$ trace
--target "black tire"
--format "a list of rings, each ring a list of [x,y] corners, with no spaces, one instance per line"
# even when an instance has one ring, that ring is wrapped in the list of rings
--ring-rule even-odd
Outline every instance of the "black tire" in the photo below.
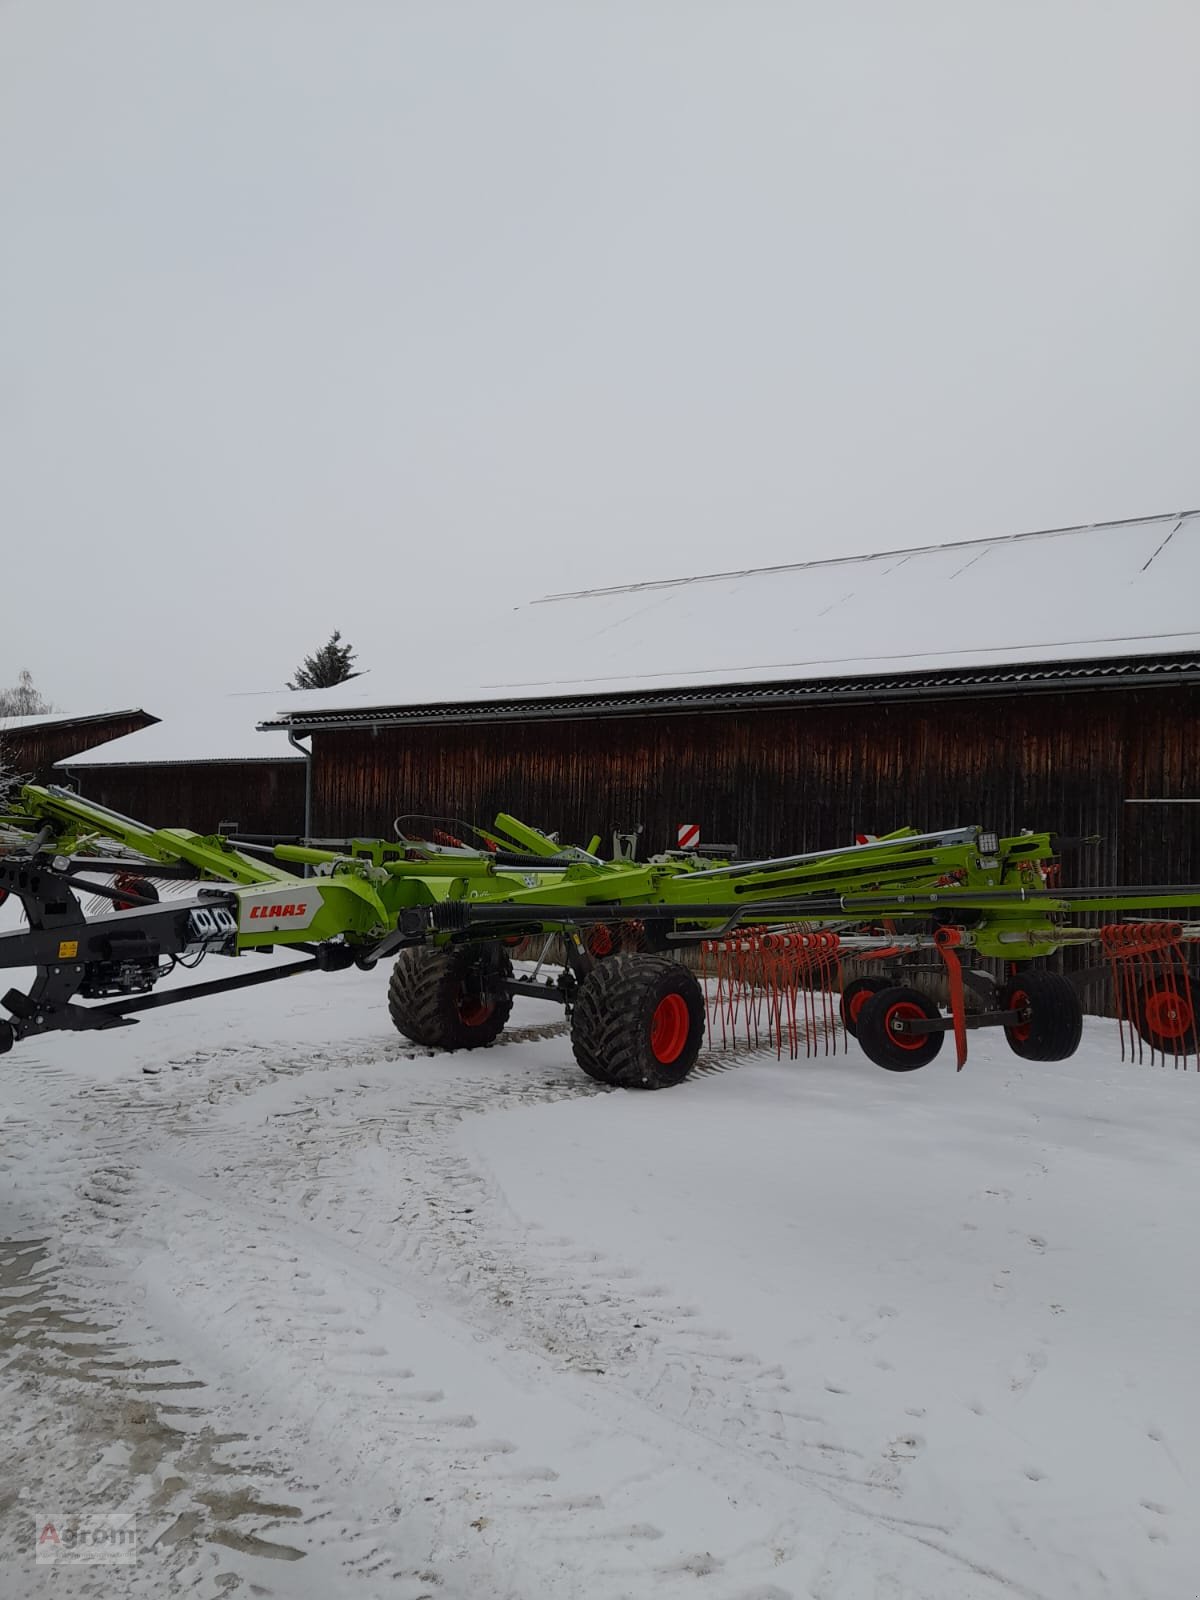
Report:
[[[857,1020],[857,1039],[862,1050],[873,1063],[888,1071],[905,1072],[918,1069],[930,1063],[941,1050],[945,1036],[943,1032],[907,1036],[893,1030],[892,1024],[897,1020],[925,1018],[933,1020],[941,1016],[939,1008],[929,997],[912,988],[894,986],[882,989],[860,1009]]]
[[[572,1017],[572,1045],[576,1061],[584,1072],[601,1083],[632,1089],[659,1089],[680,1084],[694,1066],[703,1040],[705,1025],[705,1002],[696,976],[673,960],[657,955],[623,953],[612,956],[595,967],[581,986]]]
[[[1047,1062],[1067,1059],[1075,1053],[1081,1041],[1083,1014],[1080,996],[1072,984],[1060,974],[1031,968],[1009,978],[1000,990],[999,1007],[1003,1010],[1017,1009],[1028,1011],[1028,1021],[1006,1026],[1004,1032],[1010,1048],[1024,1059]]]
[[[511,960],[498,945],[462,945],[443,948],[417,946],[402,950],[395,961],[388,988],[389,1013],[397,1030],[416,1044],[452,1051],[491,1046],[507,1023],[514,1001],[503,985],[512,974]]]
[[[846,1031],[852,1037],[857,1037],[858,1029],[857,1019],[858,1013],[866,1001],[865,997],[879,993],[894,985],[892,979],[879,976],[864,976],[853,980],[845,985],[840,996],[839,1009],[841,1020]]]
[[[1195,1055],[1200,1047],[1200,1030],[1197,1026],[1197,1009],[1200,1005],[1200,976],[1183,968],[1177,968],[1170,972],[1161,974],[1156,981],[1144,983],[1137,992],[1133,1023],[1142,1040],[1154,1050],[1168,1056]]]

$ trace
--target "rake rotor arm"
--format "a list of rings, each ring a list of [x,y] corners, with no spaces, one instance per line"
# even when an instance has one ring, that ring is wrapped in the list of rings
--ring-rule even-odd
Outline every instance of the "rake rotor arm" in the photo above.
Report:
[[[222,836],[203,836],[184,829],[156,829],[56,785],[26,785],[21,794],[28,817],[42,829],[37,838],[28,841],[27,848],[33,854],[51,839],[64,855],[108,839],[151,862],[184,869],[182,876],[248,884],[290,880],[291,875],[271,862],[254,859],[233,849]]]
[[[1015,889],[983,890],[946,888],[936,891],[846,895],[840,902],[848,914],[889,915],[898,912],[913,913],[927,908],[972,910],[1027,906],[1036,906],[1047,912],[1126,912],[1139,910],[1200,907],[1200,886],[1120,886],[1106,889],[1081,888],[1069,889],[1057,888],[1052,891]]]

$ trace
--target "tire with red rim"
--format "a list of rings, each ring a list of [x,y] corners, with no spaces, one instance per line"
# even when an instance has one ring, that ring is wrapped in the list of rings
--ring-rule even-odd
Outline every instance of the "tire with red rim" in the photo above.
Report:
[[[874,995],[894,986],[891,979],[879,976],[863,976],[851,981],[844,986],[840,998],[839,1009],[842,1022],[847,1032],[853,1037],[857,1037],[859,1015],[863,1007]]]
[[[112,910],[117,911],[133,910],[142,900],[159,901],[160,897],[156,885],[148,880],[129,873],[118,873],[114,879],[114,890],[125,891],[139,897],[139,901],[118,899],[112,902]]]
[[[1195,1054],[1200,1046],[1200,1031],[1197,1027],[1197,1009],[1200,1005],[1200,977],[1183,968],[1161,973],[1152,981],[1145,983],[1138,991],[1133,1022],[1143,1041],[1166,1056]]]
[[[583,1071],[599,1082],[631,1089],[658,1089],[682,1083],[694,1065],[704,1037],[705,1007],[701,987],[692,972],[666,957],[622,952],[597,965],[582,984],[573,1012],[571,1034],[575,1059]]]
[[[1077,1051],[1082,1035],[1082,1005],[1078,992],[1066,978],[1057,973],[1032,968],[1015,973],[1001,988],[998,998],[999,1009],[1023,1011],[1024,1020],[1004,1027],[1004,1033],[1011,1049],[1025,1059],[1044,1062],[1067,1059]]]
[[[451,1051],[486,1047],[494,1043],[508,1021],[513,1001],[504,984],[512,975],[511,960],[496,943],[439,948],[420,946],[402,950],[395,961],[388,988],[389,1013],[396,1028],[415,1044]]]
[[[938,1006],[925,995],[914,989],[898,986],[884,987],[863,1003],[856,1018],[858,1043],[871,1062],[889,1071],[904,1072],[915,1070],[929,1064],[941,1050],[945,1036],[943,1032],[913,1034],[904,1032],[904,1023],[925,1019],[936,1020],[941,1016]]]

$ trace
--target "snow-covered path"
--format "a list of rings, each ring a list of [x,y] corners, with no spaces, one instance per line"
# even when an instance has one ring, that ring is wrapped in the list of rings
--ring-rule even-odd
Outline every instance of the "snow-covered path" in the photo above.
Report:
[[[1200,1091],[1195,1075],[1119,1064],[1112,1027],[1094,1023],[1074,1062],[1035,1068],[979,1035],[959,1079],[946,1059],[907,1077],[880,1073],[859,1057],[715,1064],[678,1091],[640,1096],[601,1091],[577,1073],[553,1013],[528,1006],[502,1049],[451,1058],[411,1051],[387,1024],[380,973],[292,982],[163,1015],[107,1036],[42,1040],[3,1059],[0,1344],[8,1446],[0,1471],[5,1587],[19,1593],[349,1596],[748,1600],[994,1599],[1181,1600],[1195,1595],[1200,1549],[1190,1498],[1200,1475],[1200,1419],[1191,1345],[1200,1305],[1194,1240]],[[143,1549],[136,1568],[35,1569],[34,1519],[82,1509],[138,1512]]]

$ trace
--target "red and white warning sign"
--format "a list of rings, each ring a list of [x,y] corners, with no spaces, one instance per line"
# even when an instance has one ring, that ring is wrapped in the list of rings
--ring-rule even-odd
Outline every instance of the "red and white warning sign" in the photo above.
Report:
[[[677,831],[678,849],[696,849],[700,843],[700,825],[695,823],[679,824]]]

